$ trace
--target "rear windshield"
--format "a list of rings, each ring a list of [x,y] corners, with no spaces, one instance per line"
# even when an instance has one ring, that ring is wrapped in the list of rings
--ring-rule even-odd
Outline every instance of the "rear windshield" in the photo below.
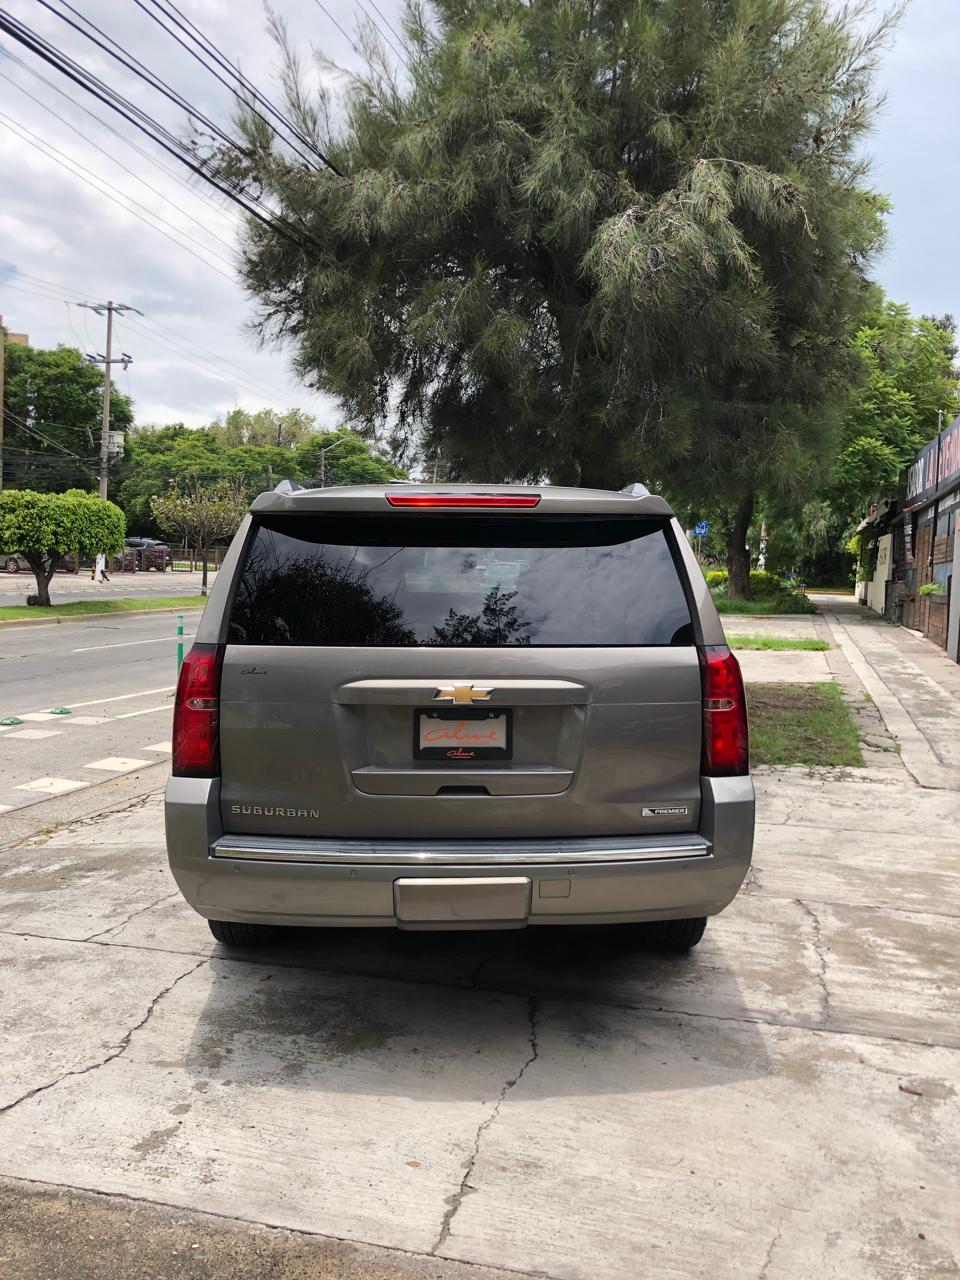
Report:
[[[418,516],[281,516],[260,518],[249,544],[230,619],[228,643],[258,645],[407,647],[411,646],[659,646],[693,643],[690,614],[663,522],[638,519],[539,517],[444,517]]]

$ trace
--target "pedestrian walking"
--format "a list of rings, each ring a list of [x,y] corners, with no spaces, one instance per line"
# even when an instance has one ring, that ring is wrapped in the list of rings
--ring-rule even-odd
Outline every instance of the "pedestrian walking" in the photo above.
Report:
[[[92,574],[92,579],[99,583],[111,581],[106,570],[106,558],[104,553],[97,553],[95,564]]]

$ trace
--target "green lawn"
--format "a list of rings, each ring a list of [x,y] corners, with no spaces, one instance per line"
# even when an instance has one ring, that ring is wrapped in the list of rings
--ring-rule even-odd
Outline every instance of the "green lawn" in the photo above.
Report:
[[[857,727],[837,685],[831,682],[811,684],[748,684],[746,690],[750,721],[751,760],[755,764],[778,765],[803,764],[813,766],[864,766]]]
[[[202,607],[206,601],[195,595],[131,599],[120,598],[74,602],[46,607],[20,605],[0,606],[0,621],[13,621],[27,619],[72,617],[96,614],[111,614],[180,608],[185,609]]]
[[[791,638],[771,636],[760,636],[734,635],[727,635],[728,644],[734,649],[749,650],[790,650],[825,651],[831,646],[823,640],[806,638]]]

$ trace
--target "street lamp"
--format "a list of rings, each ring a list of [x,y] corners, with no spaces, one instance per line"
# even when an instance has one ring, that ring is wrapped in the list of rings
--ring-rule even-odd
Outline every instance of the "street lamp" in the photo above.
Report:
[[[326,481],[326,454],[346,441],[346,437],[339,437],[336,441],[320,450],[321,467],[320,482],[320,487],[325,487]]]

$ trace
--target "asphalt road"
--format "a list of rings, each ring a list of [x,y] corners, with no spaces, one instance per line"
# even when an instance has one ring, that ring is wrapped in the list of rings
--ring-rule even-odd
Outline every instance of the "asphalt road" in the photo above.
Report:
[[[113,575],[108,583],[98,584],[91,581],[88,570],[77,574],[56,574],[49,587],[53,604],[70,603],[78,601],[126,598],[142,598],[199,594],[202,575],[198,572],[183,571],[159,573],[151,571],[146,573]],[[0,572],[0,605],[26,604],[26,596],[37,590],[32,573],[11,574]]]
[[[176,680],[176,615],[163,613],[109,618],[103,621],[0,628],[0,718],[19,717],[21,725],[0,726],[0,812],[80,789],[158,762],[168,755],[173,697]],[[200,614],[198,609],[185,612],[185,649],[189,647]],[[59,707],[70,707],[70,714],[53,714]]]

